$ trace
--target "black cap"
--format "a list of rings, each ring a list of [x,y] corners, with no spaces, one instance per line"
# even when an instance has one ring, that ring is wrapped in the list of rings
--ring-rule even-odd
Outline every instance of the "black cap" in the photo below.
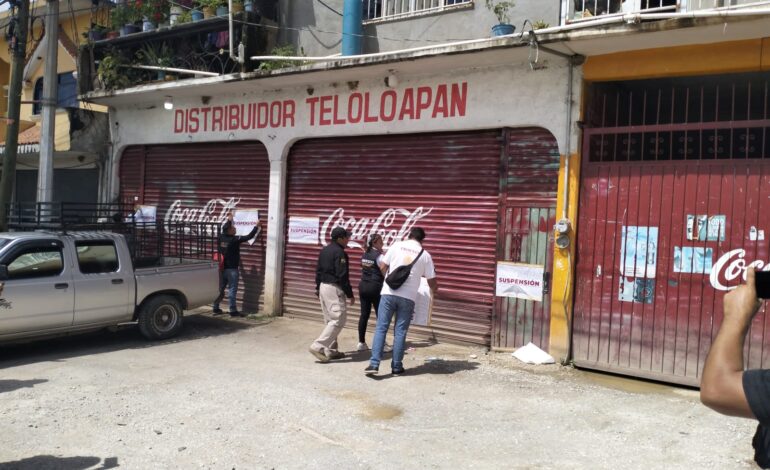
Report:
[[[349,238],[351,233],[342,227],[336,227],[332,230],[331,234],[331,238],[332,240],[336,240],[342,238]]]

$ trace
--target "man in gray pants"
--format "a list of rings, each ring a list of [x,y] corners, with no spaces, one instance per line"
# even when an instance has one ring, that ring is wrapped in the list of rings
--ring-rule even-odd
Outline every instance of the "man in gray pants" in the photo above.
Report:
[[[345,354],[337,351],[337,337],[346,323],[346,296],[350,301],[350,306],[354,305],[355,299],[349,279],[349,263],[348,256],[344,250],[350,240],[350,233],[342,227],[335,227],[331,233],[332,241],[322,249],[319,255],[316,273],[316,294],[320,300],[325,323],[325,327],[318,338],[311,345],[308,351],[321,362],[327,362],[331,359],[345,358]]]

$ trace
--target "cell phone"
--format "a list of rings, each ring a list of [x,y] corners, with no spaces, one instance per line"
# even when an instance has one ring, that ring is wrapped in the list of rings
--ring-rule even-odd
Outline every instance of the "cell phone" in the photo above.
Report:
[[[757,271],[755,274],[755,282],[757,297],[761,299],[770,299],[770,271]]]

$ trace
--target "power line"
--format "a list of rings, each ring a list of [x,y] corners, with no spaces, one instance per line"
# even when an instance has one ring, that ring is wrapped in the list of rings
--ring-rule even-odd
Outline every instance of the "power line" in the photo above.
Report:
[[[334,13],[340,16],[342,16],[344,15],[326,3],[322,0],[315,0],[319,3]]]

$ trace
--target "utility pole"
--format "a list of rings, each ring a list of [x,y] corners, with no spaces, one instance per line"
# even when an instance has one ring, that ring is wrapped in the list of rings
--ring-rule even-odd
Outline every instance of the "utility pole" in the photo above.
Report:
[[[38,175],[37,203],[51,203],[53,198],[53,165],[55,130],[55,124],[58,90],[58,28],[59,6],[58,0],[47,0],[47,13],[45,23],[45,36],[47,51],[44,65],[42,117],[42,123],[40,147]]]
[[[29,0],[20,0],[13,35],[10,41],[11,55],[11,77],[9,85],[7,120],[7,129],[5,145],[5,151],[3,155],[2,172],[0,179],[0,231],[7,231],[7,210],[6,206],[10,203],[12,190],[15,179],[21,98],[23,70],[25,65],[29,16]]]

